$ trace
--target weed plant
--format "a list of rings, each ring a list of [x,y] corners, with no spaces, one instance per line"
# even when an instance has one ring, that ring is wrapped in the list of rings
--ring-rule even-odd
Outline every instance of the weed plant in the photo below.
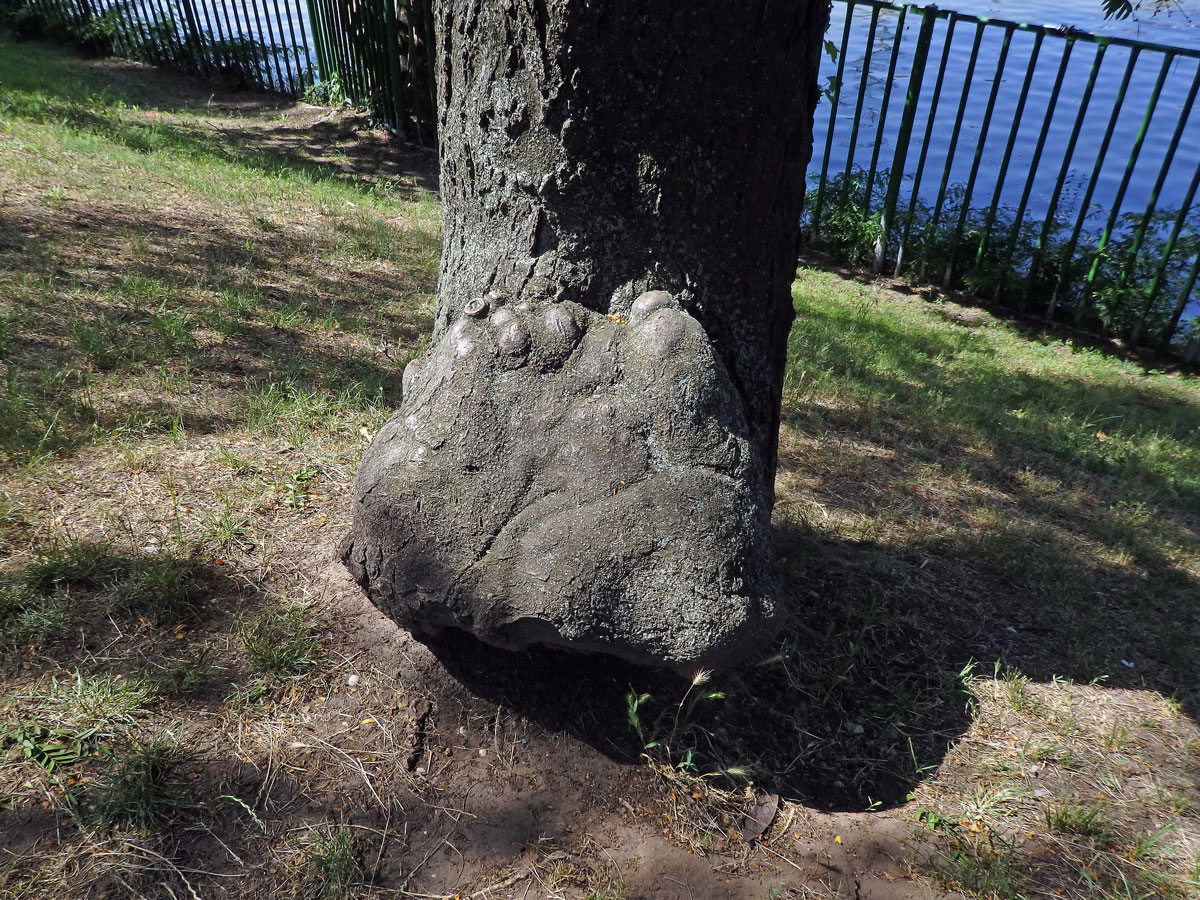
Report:
[[[990,211],[973,207],[961,215],[965,186],[949,186],[940,209],[919,198],[909,209],[902,202],[889,234],[883,237],[880,222],[889,172],[879,172],[867,199],[866,172],[857,169],[831,177],[823,190],[816,229],[808,211],[803,226],[808,242],[848,265],[863,265],[875,257],[877,245],[886,241],[889,259],[894,259],[903,238],[903,274],[922,282],[965,292],[973,297],[1123,339],[1182,346],[1191,334],[1189,327],[1177,328],[1175,302],[1187,288],[1190,266],[1200,248],[1200,223],[1190,220],[1179,237],[1163,271],[1157,296],[1149,294],[1179,210],[1157,210],[1143,229],[1141,212],[1122,214],[1106,242],[1097,236],[1103,225],[1103,210],[1091,212],[1076,246],[1070,245],[1075,219],[1064,214],[1046,230],[1027,216],[1017,222],[1014,209],[1003,207]],[[1058,209],[1072,209],[1069,197]]]
[[[149,832],[166,824],[184,808],[184,783],[174,775],[185,754],[166,737],[156,736],[138,743],[114,760],[112,771],[100,784],[95,802],[95,814],[98,821],[105,826],[131,827],[143,832]]]

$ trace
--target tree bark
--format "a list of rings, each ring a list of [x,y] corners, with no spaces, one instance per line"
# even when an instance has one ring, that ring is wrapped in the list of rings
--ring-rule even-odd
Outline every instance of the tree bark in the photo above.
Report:
[[[601,651],[682,669],[737,662],[763,644],[779,625],[769,534],[779,415],[805,170],[810,156],[817,56],[828,13],[828,0],[672,0],[440,0],[436,10],[439,115],[444,244],[433,346],[405,372],[404,404],[367,451],[355,487],[355,525],[342,550],[349,568],[374,602],[409,628],[463,627],[502,647],[541,642]]]

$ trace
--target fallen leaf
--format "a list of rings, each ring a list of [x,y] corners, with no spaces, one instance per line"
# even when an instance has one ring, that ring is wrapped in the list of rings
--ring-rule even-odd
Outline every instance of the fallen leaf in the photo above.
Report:
[[[757,796],[755,805],[744,815],[739,825],[739,830],[743,839],[748,842],[758,838],[767,830],[777,814],[779,802],[779,795],[771,793],[764,793]]]

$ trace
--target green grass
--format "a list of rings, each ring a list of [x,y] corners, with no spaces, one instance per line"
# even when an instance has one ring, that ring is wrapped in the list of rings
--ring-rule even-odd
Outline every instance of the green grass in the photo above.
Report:
[[[271,606],[244,624],[241,630],[241,639],[250,663],[258,670],[269,675],[288,676],[300,674],[316,666],[319,649],[315,634],[315,620],[312,610],[300,603],[283,606]]]
[[[1068,833],[1092,839],[1097,844],[1102,846],[1111,838],[1112,828],[1107,819],[1105,808],[1099,804],[1091,804],[1079,805],[1071,804],[1057,807],[1047,811],[1046,817],[1048,826],[1056,831]]]
[[[0,359],[7,364],[0,390],[0,454],[17,463],[43,461],[116,436],[159,431],[209,432],[232,420],[298,440],[319,432],[353,431],[366,422],[375,427],[398,392],[398,374],[380,363],[379,347],[398,357],[426,329],[428,310],[377,304],[379,295],[428,296],[439,247],[437,209],[431,195],[391,179],[351,178],[273,139],[269,131],[239,130],[236,119],[214,128],[205,93],[150,73],[137,78],[118,68],[99,78],[77,62],[37,44],[6,44],[0,63],[0,126],[7,138],[3,175],[8,203],[17,190],[33,204],[20,218],[0,224]],[[238,383],[203,392],[196,386],[232,371]]]
[[[297,841],[296,855],[300,878],[308,890],[308,896],[338,900],[359,894],[370,885],[370,874],[362,859],[362,849],[353,830],[344,823],[310,826]]]
[[[994,612],[1055,633],[1054,660],[1039,660],[1038,677],[1064,674],[1086,682],[1100,675],[1119,675],[1120,659],[1142,658],[1140,677],[1149,677],[1166,692],[1200,698],[1200,675],[1182,660],[1182,647],[1200,641],[1196,587],[1200,561],[1196,510],[1200,509],[1200,396],[1193,381],[1164,373],[1146,372],[1097,351],[1053,339],[1032,340],[986,314],[894,296],[888,301],[866,287],[808,269],[797,284],[797,318],[787,376],[783,467],[787,478],[789,434],[802,436],[806,448],[817,445],[818,460],[805,459],[817,501],[831,497],[856,518],[820,529],[949,568],[970,592],[995,601]],[[805,522],[816,523],[818,516],[805,509]]]
[[[176,775],[176,770],[185,757],[181,750],[165,737],[156,736],[139,743],[114,760],[111,774],[100,783],[95,804],[95,815],[100,823],[107,826],[131,827],[144,832],[163,826],[184,808],[183,784]]]
[[[504,759],[532,785],[544,775],[523,749],[542,733],[506,708],[463,713],[469,753],[448,707],[419,715],[424,679],[400,648],[390,677],[364,653],[363,609],[324,587],[361,448],[397,403],[401,367],[427,344],[439,242],[437,201],[411,178],[378,174],[369,140],[294,122],[263,96],[228,96],[142,68],[80,60],[58,50],[0,41],[0,621],[4,654],[0,774],[40,843],[0,872],[0,891],[64,885],[62,897],[156,891],[160,871],[178,896],[221,892],[276,897],[288,875],[298,897],[384,889],[444,892],[458,887],[422,883],[423,831],[470,767]],[[922,876],[972,897],[1185,897],[1195,892],[1196,858],[1187,854],[1200,806],[1194,775],[1200,678],[1200,389],[1194,381],[1020,328],[987,314],[806,267],[796,281],[774,520],[791,623],[760,665],[693,687],[622,684],[613,708],[580,713],[632,733],[619,700],[631,689],[643,749],[677,774],[676,838],[704,852],[751,782],[782,794],[781,821],[804,822],[795,805],[888,815],[930,832]],[[549,889],[620,895],[600,851],[576,844],[537,863]],[[631,769],[618,770],[621,797],[643,796]],[[207,871],[247,872],[233,889]]]
[[[60,539],[40,548],[17,578],[0,582],[0,638],[14,644],[39,646],[68,637],[74,631],[88,632],[107,616],[141,620],[161,626],[176,626],[192,618],[197,587],[194,559],[171,551],[123,552],[112,544],[66,539]]]

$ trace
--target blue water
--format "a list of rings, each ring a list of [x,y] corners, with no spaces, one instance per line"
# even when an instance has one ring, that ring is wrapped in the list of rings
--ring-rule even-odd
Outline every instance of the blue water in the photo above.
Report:
[[[903,167],[902,209],[912,195],[913,179],[931,112],[935,114],[918,198],[932,206],[943,180],[965,186],[976,172],[971,206],[986,209],[995,197],[1001,206],[1016,209],[1031,177],[1025,220],[1040,223],[1058,196],[1057,220],[1073,228],[1086,198],[1081,227],[1085,239],[1102,231],[1115,208],[1118,217],[1143,215],[1162,177],[1155,204],[1157,210],[1176,210],[1185,205],[1200,162],[1200,113],[1184,108],[1190,86],[1200,74],[1200,60],[1145,50],[1136,57],[1108,147],[1103,142],[1132,51],[1116,44],[1107,49],[1067,170],[1064,192],[1054,193],[1097,49],[1095,44],[1075,41],[1042,153],[1033,168],[1034,154],[1067,40],[1048,36],[1042,42],[1022,116],[1014,116],[1036,39],[1032,33],[1015,31],[1009,46],[985,140],[980,140],[1002,53],[1004,29],[995,25],[984,27],[955,150],[947,171],[947,161],[977,30],[973,22],[959,21],[951,32],[941,19],[933,34],[912,133]],[[1069,25],[1085,31],[1200,50],[1200,0],[1181,0],[1155,13],[1124,20],[1105,20],[1099,0],[1067,0],[1050,5],[1021,0],[955,0],[957,11],[1034,24]],[[889,10],[879,16],[867,73],[852,166],[868,170],[879,138],[878,169],[888,169],[897,158],[896,143],[920,22],[919,15],[906,17],[890,94],[887,75],[900,16]],[[867,51],[870,8],[853,7],[851,34],[829,158],[831,174],[845,170]],[[826,97],[816,112],[813,173],[819,172],[827,144],[830,103]],[[841,45],[847,5],[835,2],[827,39]],[[936,110],[932,106],[937,71],[950,34],[945,80]],[[831,86],[839,64],[823,59],[821,82]],[[1168,147],[1182,120],[1182,132],[1176,153],[1164,171]],[[1000,179],[1007,143],[1013,139],[1013,150],[1004,178]],[[1148,114],[1147,130],[1140,149],[1136,146],[1139,127]],[[1165,78],[1156,105],[1150,105],[1158,78]],[[1091,197],[1085,196],[1093,171],[1099,172]],[[1200,301],[1192,300],[1187,317],[1200,314]],[[1156,225],[1160,238],[1170,223]]]
[[[1171,0],[1160,5],[1145,4],[1148,8],[1136,12],[1134,16],[1121,20],[1104,18],[1101,0],[1055,0],[1054,4],[1030,0],[955,0],[938,5],[960,12],[1040,25],[1071,26],[1080,30],[1185,48],[1200,49],[1200,0]]]

